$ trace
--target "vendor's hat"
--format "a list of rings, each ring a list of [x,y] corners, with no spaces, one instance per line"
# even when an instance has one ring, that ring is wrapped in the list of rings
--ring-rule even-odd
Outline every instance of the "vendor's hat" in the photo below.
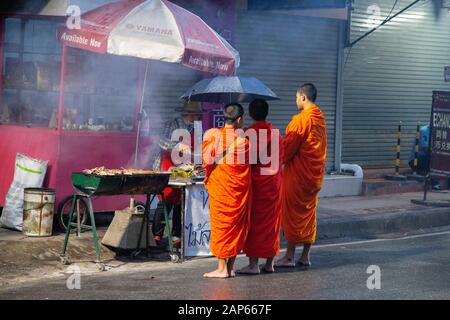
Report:
[[[185,105],[181,108],[176,108],[175,111],[179,112],[182,114],[202,114],[202,111],[201,104],[198,102],[187,101],[183,104]]]

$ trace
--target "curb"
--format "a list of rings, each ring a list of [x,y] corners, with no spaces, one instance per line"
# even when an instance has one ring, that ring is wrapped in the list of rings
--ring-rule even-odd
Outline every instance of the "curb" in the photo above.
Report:
[[[369,237],[381,234],[416,231],[421,229],[441,227],[446,226],[450,226],[450,208],[428,208],[424,208],[392,213],[372,214],[369,218],[366,214],[362,216],[356,215],[345,217],[318,219],[317,234],[317,239],[319,240],[349,237]]]

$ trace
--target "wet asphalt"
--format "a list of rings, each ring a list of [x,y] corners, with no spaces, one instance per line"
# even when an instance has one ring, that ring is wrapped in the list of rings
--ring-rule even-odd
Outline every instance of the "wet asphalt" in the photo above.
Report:
[[[312,268],[308,270],[296,269],[278,269],[276,273],[253,276],[238,276],[232,279],[203,279],[202,274],[213,269],[215,265],[214,259],[199,259],[187,261],[182,264],[163,263],[159,266],[137,271],[109,271],[90,275],[82,274],[79,279],[80,289],[67,289],[67,282],[72,283],[72,288],[77,284],[70,274],[27,284],[13,288],[0,288],[0,299],[164,299],[173,300],[192,299],[197,300],[218,299],[245,300],[249,299],[268,300],[333,299],[450,299],[450,231],[446,230],[437,233],[418,235],[413,237],[348,243],[329,244],[314,247],[312,254]],[[244,256],[237,259],[237,267],[244,266],[247,260]],[[378,267],[380,272],[379,283],[375,277]],[[369,289],[367,283],[372,286],[381,288]]]

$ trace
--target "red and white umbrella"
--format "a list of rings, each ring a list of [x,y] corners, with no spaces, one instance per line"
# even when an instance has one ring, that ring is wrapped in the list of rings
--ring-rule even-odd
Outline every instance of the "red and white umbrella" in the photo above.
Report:
[[[240,62],[239,53],[224,39],[200,18],[192,13],[166,0],[122,0],[96,8],[81,15],[81,27],[77,29],[71,29],[67,26],[60,27],[58,37],[65,45],[99,53],[104,53],[183,64],[194,69],[218,75],[233,75]]]

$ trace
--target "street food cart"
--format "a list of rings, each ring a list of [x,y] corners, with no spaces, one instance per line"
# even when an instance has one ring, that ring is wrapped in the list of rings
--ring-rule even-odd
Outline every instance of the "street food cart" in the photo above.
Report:
[[[144,167],[148,160],[149,150],[153,142],[142,120],[146,80],[150,75],[148,59],[179,63],[200,71],[215,74],[233,74],[239,63],[239,56],[231,46],[197,17],[169,2],[156,0],[140,2],[123,0],[97,8],[82,15],[81,29],[67,29],[61,18],[23,17],[9,16],[0,18],[0,89],[2,93],[0,104],[0,204],[1,207],[13,176],[15,155],[19,153],[49,161],[49,169],[44,185],[56,189],[56,202],[60,208],[59,212],[69,213],[71,202],[72,187],[69,174],[98,166],[117,168]],[[178,27],[184,27],[182,35],[190,37],[176,43],[185,45],[182,51],[169,52],[157,44],[152,47],[145,47],[145,37],[160,39],[180,34]],[[161,10],[173,10],[172,14],[180,16],[176,26],[156,28],[144,25],[142,21],[162,21],[148,18],[154,8]],[[99,198],[95,204],[96,211],[110,211],[128,206],[128,197]],[[133,41],[121,45],[109,36],[116,25],[131,34],[122,39]],[[111,52],[108,43],[116,43],[118,51],[133,48],[139,53],[127,52]],[[83,203],[85,215],[83,219],[87,219],[87,205]],[[156,51],[163,57],[153,56]],[[139,13],[130,17],[130,12]],[[55,39],[57,29],[59,38]]]
[[[0,201],[2,206],[14,173],[14,163],[17,152],[37,158],[49,161],[49,168],[45,183],[46,186],[57,190],[57,203],[62,204],[65,198],[71,194],[70,173],[76,171],[101,165],[118,168],[127,166],[132,158],[138,129],[136,123],[138,103],[137,92],[142,75],[139,62],[130,58],[94,55],[65,48],[61,50],[54,36],[57,27],[61,21],[57,20],[26,19],[15,17],[2,19],[0,34],[4,37],[0,42],[4,70],[0,71],[2,89],[0,115]],[[126,198],[114,197],[114,199],[99,200],[95,207],[101,211],[108,211],[127,204]],[[151,137],[142,135],[140,141],[142,148],[151,145]],[[34,43],[33,37],[38,29],[45,44]],[[16,36],[20,41],[14,47]]]

